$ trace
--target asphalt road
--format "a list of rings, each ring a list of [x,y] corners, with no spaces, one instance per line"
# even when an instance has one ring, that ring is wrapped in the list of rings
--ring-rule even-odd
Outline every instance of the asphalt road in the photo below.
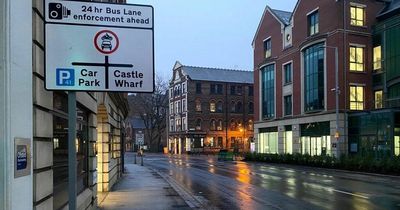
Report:
[[[348,172],[297,166],[225,161],[219,161],[213,156],[178,156],[147,154],[144,159],[144,165],[158,172],[170,180],[184,192],[191,195],[204,209],[249,209],[328,209],[341,210],[354,209],[358,210],[367,209],[400,209],[400,177],[391,177],[359,174]],[[128,153],[126,162],[133,162],[133,155]]]

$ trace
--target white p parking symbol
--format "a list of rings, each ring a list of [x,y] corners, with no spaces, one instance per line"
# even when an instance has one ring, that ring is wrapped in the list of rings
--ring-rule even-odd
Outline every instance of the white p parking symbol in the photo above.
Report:
[[[75,80],[74,69],[56,69],[56,80],[57,86],[74,86],[75,82]]]

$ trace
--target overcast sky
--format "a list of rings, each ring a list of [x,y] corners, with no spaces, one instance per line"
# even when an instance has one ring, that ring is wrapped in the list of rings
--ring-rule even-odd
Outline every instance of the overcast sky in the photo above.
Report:
[[[266,4],[273,8],[292,12],[297,0],[188,0],[128,0],[128,3],[152,5],[155,11],[155,52],[156,74],[161,76],[167,80],[171,79],[173,65],[178,61],[185,65],[196,66],[247,70],[252,70],[253,62],[253,53],[251,45],[252,41]]]

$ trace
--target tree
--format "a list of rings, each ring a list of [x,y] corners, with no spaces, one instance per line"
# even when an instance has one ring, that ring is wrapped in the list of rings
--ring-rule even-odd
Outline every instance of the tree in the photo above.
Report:
[[[150,146],[150,150],[154,152],[159,152],[161,148],[162,144],[162,138],[166,139],[166,121],[168,105],[168,97],[167,93],[168,87],[168,82],[164,80],[160,77],[157,77],[156,80],[154,93],[140,93],[129,96],[130,112],[130,116],[140,116],[144,123],[145,127],[145,140]]]

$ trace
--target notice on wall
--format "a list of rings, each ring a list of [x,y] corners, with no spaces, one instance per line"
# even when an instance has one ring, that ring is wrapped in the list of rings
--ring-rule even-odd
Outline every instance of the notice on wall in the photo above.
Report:
[[[45,46],[46,50],[45,65],[46,89],[53,90],[94,91],[137,92],[153,92],[154,88],[154,42],[153,19],[153,10],[152,6],[138,5],[98,3],[90,2],[45,0]]]
[[[14,143],[14,177],[16,178],[26,176],[31,174],[31,150],[30,152],[31,146],[31,141],[30,139],[20,138],[15,138]]]

